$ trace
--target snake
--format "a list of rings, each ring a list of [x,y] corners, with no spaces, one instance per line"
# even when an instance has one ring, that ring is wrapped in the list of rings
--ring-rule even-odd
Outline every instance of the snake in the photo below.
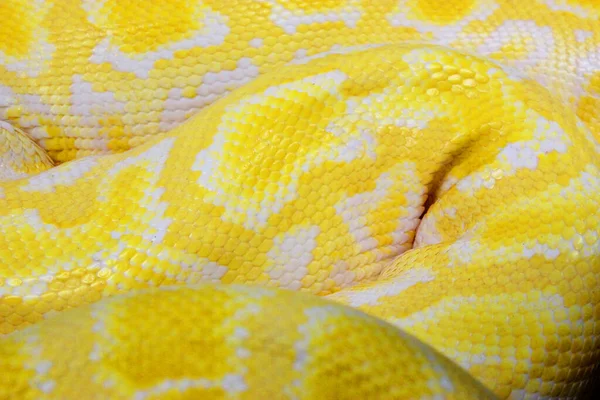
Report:
[[[176,0],[3,0],[0,6],[0,376],[0,399],[577,399],[591,392],[600,372],[600,4],[594,0]]]

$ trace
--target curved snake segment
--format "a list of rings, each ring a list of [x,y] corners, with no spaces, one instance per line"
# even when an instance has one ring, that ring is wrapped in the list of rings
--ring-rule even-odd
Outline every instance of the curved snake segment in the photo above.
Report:
[[[0,397],[67,398],[81,395],[130,398],[203,396],[251,398],[267,393],[287,398],[419,397],[478,398],[489,395],[452,360],[503,398],[572,397],[582,394],[600,364],[598,340],[600,260],[600,167],[598,135],[598,13],[594,6],[549,0],[544,8],[530,1],[515,10],[510,1],[454,1],[440,10],[432,1],[323,4],[319,7],[301,2],[235,2],[240,7],[227,10],[208,2],[152,9],[128,22],[138,30],[119,30],[130,8],[110,1],[74,3],[69,33],[87,38],[78,46],[48,39],[61,30],[39,22],[65,13],[63,4],[11,2],[16,13],[36,12],[31,36],[1,44],[0,86],[12,103],[0,110],[59,161],[94,152],[99,153],[0,184],[0,333],[11,333],[0,340]],[[284,288],[326,296],[330,301],[269,289],[197,285],[203,281]],[[40,42],[56,57],[28,57],[25,50]],[[18,130],[2,130],[6,143],[25,143]],[[41,95],[49,78],[54,78],[51,96]],[[444,44],[403,43],[407,39],[423,39]],[[181,125],[171,127],[197,108],[203,108]],[[186,14],[203,22],[184,26]]]
[[[122,151],[136,146],[161,132],[166,132],[197,111],[234,89],[273,69],[328,51],[417,40],[437,43],[489,57],[526,72],[576,107],[579,117],[598,129],[599,92],[600,28],[597,22],[600,12],[593,1],[580,2],[576,0],[520,1],[517,7],[514,0],[456,0],[298,1],[294,0],[176,1],[162,2],[149,6],[144,1],[84,0],[40,1],[8,0],[2,11],[2,46],[0,50],[0,118],[23,128],[57,160],[64,161],[95,153]]]
[[[0,343],[0,367],[14,373],[8,380],[2,375],[0,382],[13,393],[26,393],[31,397],[59,398],[98,397],[115,399],[198,398],[336,398],[340,399],[371,398],[411,398],[418,394],[425,398],[441,397],[458,400],[466,398],[493,399],[493,395],[453,363],[421,342],[385,323],[362,313],[326,302],[316,297],[303,296],[293,293],[228,285],[216,287],[205,285],[197,287],[181,287],[176,290],[157,290],[141,292],[132,297],[115,296],[89,307],[77,308],[24,331],[20,336],[9,336]],[[15,354],[26,357],[36,368],[27,370],[15,362]],[[69,378],[61,368],[51,368],[55,365],[76,369],[78,374]],[[43,348],[44,358],[30,357],[33,346]],[[185,326],[186,335],[173,334],[174,326]],[[171,349],[159,354],[153,352],[154,348]],[[132,320],[145,321],[140,324],[128,324]],[[347,350],[360,347],[358,352]]]

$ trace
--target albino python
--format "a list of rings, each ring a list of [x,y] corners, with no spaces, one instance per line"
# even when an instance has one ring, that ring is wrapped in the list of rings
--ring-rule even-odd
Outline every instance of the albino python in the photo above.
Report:
[[[600,350],[600,4],[595,0],[232,0],[228,1],[2,0],[0,10],[0,399],[162,398],[303,399],[579,398],[599,376]]]

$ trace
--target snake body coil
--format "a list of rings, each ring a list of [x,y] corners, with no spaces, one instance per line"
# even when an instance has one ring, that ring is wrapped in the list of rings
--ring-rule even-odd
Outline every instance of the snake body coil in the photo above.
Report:
[[[600,7],[594,1],[428,0],[361,1],[357,0],[168,1],[7,0],[0,9],[0,277],[0,399],[77,398],[288,398],[454,398],[577,398],[587,390],[600,367]]]

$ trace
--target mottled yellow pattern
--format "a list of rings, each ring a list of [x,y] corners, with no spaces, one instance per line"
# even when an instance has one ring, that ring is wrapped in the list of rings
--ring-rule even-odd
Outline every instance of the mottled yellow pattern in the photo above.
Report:
[[[600,368],[600,30],[597,5],[584,1],[434,0],[230,1],[146,2],[130,1],[7,1],[0,9],[6,39],[0,41],[0,268],[0,399],[151,398],[395,398],[576,398],[584,394]]]

